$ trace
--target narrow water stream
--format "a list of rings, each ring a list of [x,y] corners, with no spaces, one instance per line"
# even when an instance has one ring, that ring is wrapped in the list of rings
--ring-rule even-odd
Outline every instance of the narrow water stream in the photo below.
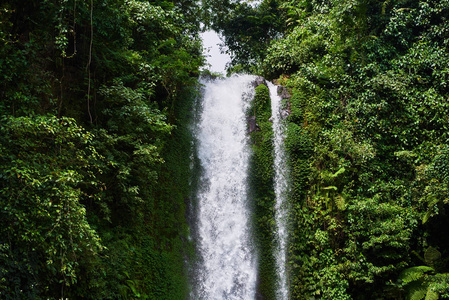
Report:
[[[277,299],[281,300],[285,300],[289,299],[288,286],[287,257],[288,225],[288,213],[289,211],[287,198],[288,186],[288,172],[286,154],[284,146],[285,134],[285,125],[282,119],[282,100],[277,91],[277,87],[271,83],[268,83],[270,93],[274,139],[274,168],[275,172],[274,185],[274,189],[276,198],[275,205],[276,237],[276,245],[274,255],[276,259],[276,269],[278,276],[278,280]]]

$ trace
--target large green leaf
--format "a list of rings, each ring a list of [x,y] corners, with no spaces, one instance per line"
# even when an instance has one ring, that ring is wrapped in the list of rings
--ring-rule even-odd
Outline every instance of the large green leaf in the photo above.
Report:
[[[433,265],[433,263],[441,258],[441,253],[436,249],[430,246],[425,250],[424,257],[427,265]]]
[[[410,300],[423,300],[427,293],[427,285],[421,280],[417,280],[419,281],[415,281],[410,284],[407,289],[409,292],[408,297],[406,297]]]
[[[432,268],[427,266],[415,266],[417,267],[413,267],[403,270],[399,276],[399,280],[403,282],[401,283],[408,284],[412,282],[420,280],[425,273],[428,272],[432,272],[436,271]]]
[[[435,300],[439,299],[439,295],[438,293],[434,291],[429,287],[427,290],[427,294],[426,295],[425,300]]]

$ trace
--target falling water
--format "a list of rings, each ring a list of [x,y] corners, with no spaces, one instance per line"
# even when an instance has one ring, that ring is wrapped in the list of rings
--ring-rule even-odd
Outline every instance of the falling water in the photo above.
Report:
[[[200,179],[200,189],[197,194],[198,199],[197,230],[199,253],[201,257],[197,272],[195,287],[191,299],[255,299],[256,272],[256,259],[249,232],[250,222],[248,206],[247,183],[248,164],[250,155],[249,150],[245,113],[248,108],[251,96],[253,76],[246,75],[232,77],[227,79],[204,82],[204,89],[201,115],[195,130],[196,137],[198,144],[198,156],[202,169],[202,175]]]
[[[281,99],[277,93],[277,87],[269,82],[268,84],[270,92],[272,115],[274,138],[274,166],[275,170],[274,187],[276,197],[275,212],[275,218],[277,230],[277,243],[275,251],[275,255],[278,275],[278,282],[277,299],[285,300],[289,298],[288,285],[288,275],[286,267],[287,245],[288,230],[287,226],[288,208],[287,200],[288,178],[286,160],[286,155],[284,147],[285,131],[284,124],[282,121]]]

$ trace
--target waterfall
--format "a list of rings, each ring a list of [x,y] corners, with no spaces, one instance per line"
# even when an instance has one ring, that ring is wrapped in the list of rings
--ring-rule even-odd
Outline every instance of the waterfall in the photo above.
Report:
[[[288,169],[286,163],[286,153],[284,148],[285,130],[282,118],[281,98],[277,93],[277,87],[271,83],[267,83],[270,92],[272,115],[274,139],[274,167],[275,171],[274,186],[276,199],[275,206],[275,219],[277,230],[277,241],[274,255],[276,260],[278,279],[277,299],[281,299],[285,300],[289,298],[288,285],[287,261],[288,219],[288,204],[287,200],[288,182]]]
[[[191,299],[198,299],[213,300],[220,299],[255,299],[255,294],[257,271],[255,250],[251,242],[250,225],[250,216],[247,191],[248,187],[248,170],[250,154],[245,113],[249,106],[253,91],[252,83],[254,76],[245,75],[205,82],[200,116],[195,128],[195,134],[197,142],[197,152],[202,170],[197,198],[197,217],[196,232],[200,261],[197,266],[195,284]]]

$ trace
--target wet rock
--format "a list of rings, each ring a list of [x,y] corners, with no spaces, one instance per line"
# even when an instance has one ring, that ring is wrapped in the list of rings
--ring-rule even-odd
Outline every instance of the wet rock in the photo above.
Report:
[[[252,82],[252,84],[254,87],[255,88],[262,84],[265,84],[263,85],[267,86],[267,82],[266,81],[263,77],[259,76]]]
[[[278,95],[282,98],[280,99],[290,99],[291,97],[291,95],[286,87],[280,86],[277,87],[277,91]]]
[[[286,106],[280,110],[280,115],[281,119],[286,119],[291,113],[291,104],[288,100],[286,103]]]
[[[252,116],[248,117],[248,123],[249,133],[251,133],[255,131],[259,131],[261,130],[259,126],[256,122],[256,118],[255,116]]]
[[[285,119],[290,115],[290,111],[287,109],[283,109],[280,111],[280,115],[281,119]]]

